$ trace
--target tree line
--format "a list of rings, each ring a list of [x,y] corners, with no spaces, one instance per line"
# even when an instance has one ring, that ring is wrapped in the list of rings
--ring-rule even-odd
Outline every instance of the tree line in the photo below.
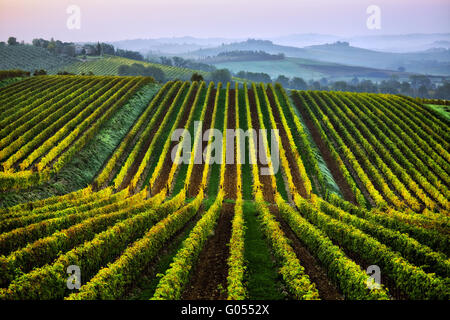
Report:
[[[443,80],[441,85],[434,84],[429,77],[422,75],[411,75],[407,81],[400,81],[395,75],[389,79],[378,82],[374,82],[366,79],[361,80],[355,77],[349,81],[331,81],[326,78],[318,80],[312,80],[306,81],[300,77],[289,78],[283,75],[279,75],[276,79],[272,79],[269,74],[241,71],[236,74],[237,78],[245,79],[250,81],[268,83],[279,83],[286,88],[298,90],[344,91],[349,92],[388,93],[386,94],[401,94],[413,97],[444,99],[450,99],[450,82],[447,80]]]

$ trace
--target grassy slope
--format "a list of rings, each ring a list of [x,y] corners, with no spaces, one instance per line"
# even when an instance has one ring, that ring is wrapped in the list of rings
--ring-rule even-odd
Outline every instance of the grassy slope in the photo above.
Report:
[[[282,292],[282,284],[275,264],[271,255],[270,250],[264,238],[260,221],[258,220],[256,207],[253,201],[245,201],[243,207],[246,228],[245,237],[245,259],[247,262],[247,287],[249,299],[254,300],[280,300],[285,297]]]
[[[429,104],[425,105],[441,114],[443,116],[447,119],[450,120],[450,115],[449,111],[450,109],[448,106],[442,105],[438,105]]]
[[[343,197],[339,187],[336,183],[316,144],[315,143],[307,126],[299,111],[294,107],[294,111],[298,118],[307,136],[314,155],[318,163],[319,168],[321,172],[325,178],[326,184],[325,188],[328,192],[333,193],[341,197]],[[307,173],[310,174],[311,170],[308,170],[307,162],[305,156],[302,152],[301,144],[298,139],[294,139],[295,142],[302,157],[303,162],[306,166]],[[293,122],[291,117],[286,117],[288,124],[294,133],[295,124]],[[296,106],[290,98],[289,92],[288,94],[289,100],[292,106]],[[313,190],[316,192],[318,190]]]
[[[9,85],[13,84],[27,78],[19,77],[13,77],[15,78],[10,78],[4,79],[0,81],[0,88],[2,88]]]
[[[297,59],[289,58],[284,60],[262,61],[250,61],[234,62],[230,62],[215,64],[216,68],[226,68],[231,71],[236,73],[243,70],[250,72],[261,72],[269,74],[272,78],[276,78],[280,75],[284,75],[288,77],[295,77],[293,76],[301,77],[307,79],[319,79],[327,75],[315,71],[308,68],[301,64],[296,62]]]
[[[347,80],[351,79],[355,76],[378,81],[382,78],[387,79],[394,73],[401,74],[396,72],[368,68],[364,67],[350,66],[335,63],[331,63],[299,58],[289,58],[283,60],[263,61],[253,61],[227,62],[215,64],[217,68],[226,68],[236,73],[242,70],[252,72],[263,72],[269,74],[273,79],[280,75],[284,75],[288,77],[301,77],[308,80],[311,79],[317,80],[323,77],[331,78],[334,80]]]
[[[160,85],[154,84],[150,84],[143,87],[118,111],[106,122],[97,134],[58,174],[48,182],[26,190],[5,192],[0,194],[0,206],[10,206],[18,203],[50,197],[56,195],[62,195],[77,190],[86,186],[90,183],[106,161],[125,136],[133,124],[148,104],[150,100],[160,88]]]

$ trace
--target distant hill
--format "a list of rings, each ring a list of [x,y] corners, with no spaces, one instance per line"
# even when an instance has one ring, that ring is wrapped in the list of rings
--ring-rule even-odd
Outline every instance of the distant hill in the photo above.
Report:
[[[364,67],[343,65],[342,64],[322,62],[316,60],[312,60],[297,58],[286,58],[282,60],[252,61],[248,61],[234,62],[236,61],[213,63],[218,68],[226,68],[235,73],[242,71],[261,73],[267,73],[274,79],[280,75],[291,77],[301,77],[308,80],[311,79],[318,80],[324,77],[334,80],[349,80],[355,77],[378,81],[387,79],[394,75],[398,76],[400,80],[408,78],[410,74],[406,72],[402,72]]]
[[[450,41],[450,33],[438,33],[434,34],[413,34],[391,35],[379,35],[361,36],[346,38],[342,38],[337,40],[350,42],[349,43],[353,46],[379,51],[403,53],[423,51],[437,47],[444,47],[448,48],[448,46],[439,45],[439,42],[446,42]]]
[[[400,67],[404,67],[409,72],[440,75],[450,75],[450,50],[434,52],[394,53],[376,51],[354,47],[344,42],[312,46],[301,48],[279,45],[267,40],[254,40],[250,39],[246,41],[222,45],[214,48],[202,49],[185,53],[184,57],[199,58],[215,56],[222,52],[241,50],[261,50],[271,54],[276,54],[283,53],[286,57],[291,57],[330,62],[348,65],[381,69],[396,70]]]
[[[227,44],[238,41],[238,39],[214,38],[198,38],[185,36],[187,37],[160,38],[150,39],[134,39],[111,42],[109,42],[117,48],[138,51],[144,55],[151,53],[154,55],[174,55],[187,52],[188,51],[193,51],[204,48],[210,48],[215,47],[224,43]]]
[[[46,49],[30,45],[0,45],[0,70],[17,69],[31,71],[43,69],[46,70],[58,68],[74,62],[74,58],[57,55],[53,54]]]

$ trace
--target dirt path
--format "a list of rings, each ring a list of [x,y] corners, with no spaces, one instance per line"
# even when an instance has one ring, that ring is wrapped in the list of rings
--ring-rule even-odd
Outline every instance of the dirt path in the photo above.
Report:
[[[227,151],[232,145],[234,152],[234,159],[233,164],[227,164],[225,168],[225,179],[224,183],[225,197],[227,199],[236,199],[236,191],[237,179],[236,156],[236,140],[231,145],[231,141],[227,141]],[[235,90],[230,88],[229,95],[229,101],[227,123],[227,129],[235,129],[236,125],[235,104],[236,104],[235,97]]]
[[[357,203],[355,196],[339,168],[338,164],[332,156],[330,151],[322,139],[318,130],[315,126],[307,113],[301,103],[300,99],[293,95],[293,99],[297,108],[299,111],[306,125],[312,136],[313,140],[317,146],[335,181],[339,187],[344,197],[344,199],[354,204],[358,204]]]
[[[234,212],[234,203],[223,203],[223,205],[218,222],[213,235],[207,241],[204,248],[200,254],[198,262],[196,267],[191,275],[191,278],[181,298],[185,300],[224,300],[228,297],[226,291],[227,285],[228,266],[227,262],[229,255],[229,249],[228,245],[231,237],[232,223]]]
[[[153,296],[160,278],[156,276],[159,273],[165,273],[177,252],[180,249],[185,238],[187,238],[189,233],[201,217],[203,212],[203,205],[196,215],[184,225],[182,229],[177,232],[163,247],[158,253],[156,257],[149,263],[147,265],[145,269],[140,275],[139,280],[134,282],[127,290],[123,297],[126,300],[148,300]]]
[[[194,198],[198,193],[199,189],[202,179],[204,165],[203,162],[203,155],[201,164],[194,164],[191,174],[188,191],[188,198]],[[212,114],[214,109],[214,105],[216,93],[217,89],[212,89],[209,97],[207,97],[208,101],[207,108],[203,122],[202,127],[201,148],[200,152],[204,151],[207,145],[207,141],[203,141],[203,134],[206,130],[210,128],[212,120]],[[197,150],[193,151],[196,152]]]
[[[280,224],[281,228],[286,236],[290,241],[290,243],[300,263],[305,269],[305,273],[309,276],[311,281],[315,283],[316,287],[319,292],[320,298],[326,300],[343,300],[343,297],[336,286],[330,281],[325,269],[322,268],[320,264],[301,241],[298,238],[285,221],[280,216],[277,206],[271,205],[269,208],[272,213]]]
[[[159,175],[156,179],[151,191],[153,196],[154,195],[158,194],[162,189],[166,188],[166,192],[169,192],[171,187],[167,182],[173,164],[172,155],[172,151],[175,146],[180,143],[177,141],[172,141],[170,145],[168,153],[167,153],[162,167]],[[184,113],[178,125],[177,124],[178,128],[184,128],[187,123],[191,109],[196,107],[193,105],[195,98],[196,94],[198,90],[198,86],[197,88],[193,89],[189,98],[187,106],[184,111]]]
[[[267,90],[267,94],[269,99],[270,105],[268,108],[271,108],[273,113],[276,124],[280,134],[282,145],[285,151],[286,157],[289,163],[289,167],[293,180],[296,189],[302,197],[306,198],[307,195],[303,180],[300,174],[300,172],[292,150],[291,149],[287,134],[285,130],[281,121],[280,115],[276,106],[275,101],[273,94],[271,90]]]

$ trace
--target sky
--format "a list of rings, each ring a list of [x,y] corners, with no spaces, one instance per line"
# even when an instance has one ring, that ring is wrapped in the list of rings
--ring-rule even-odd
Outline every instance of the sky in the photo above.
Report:
[[[450,33],[450,0],[316,0],[312,1],[292,0],[130,0],[0,0],[0,40],[4,41],[10,36],[29,42],[34,38],[53,38],[65,41],[111,41],[128,39],[190,36],[203,38],[212,37],[235,38],[259,38],[283,36],[292,34],[313,33],[330,34],[345,37],[361,35],[401,34],[414,33]],[[368,29],[366,22],[369,16],[365,11],[371,4],[380,7],[380,29]],[[79,28],[68,28],[67,21],[75,11],[67,12],[70,5],[75,5],[80,11],[79,19],[69,21],[80,21]]]

